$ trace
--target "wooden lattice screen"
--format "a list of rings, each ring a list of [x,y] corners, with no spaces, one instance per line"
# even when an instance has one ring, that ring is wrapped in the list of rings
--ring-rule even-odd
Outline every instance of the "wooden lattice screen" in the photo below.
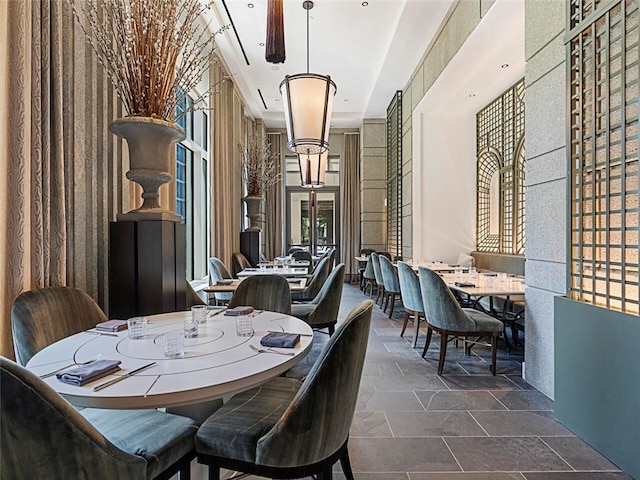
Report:
[[[476,122],[477,130],[477,250],[480,251],[523,255],[525,246],[524,233],[525,204],[524,199],[524,181],[525,177],[524,160],[524,80],[521,80],[477,114]]]
[[[397,91],[387,110],[387,249],[392,256],[400,258],[402,254],[402,91]]]
[[[638,261],[638,206],[639,184],[638,145],[639,19],[638,0],[606,1],[571,0],[569,7],[567,47],[570,94],[568,116],[570,141],[569,158],[571,173],[569,183],[571,193],[569,267],[569,292],[573,299],[635,314],[639,314]]]

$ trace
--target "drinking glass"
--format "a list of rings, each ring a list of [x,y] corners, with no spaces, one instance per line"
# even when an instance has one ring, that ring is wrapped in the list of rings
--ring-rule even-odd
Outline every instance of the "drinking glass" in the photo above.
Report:
[[[252,318],[247,316],[243,316],[236,319],[236,331],[237,335],[242,337],[247,336],[251,336],[253,332],[253,327]]]
[[[206,323],[207,316],[208,310],[206,305],[195,305],[191,307],[192,320],[197,324],[202,324]]]
[[[163,335],[163,352],[165,356],[171,358],[176,358],[184,356],[184,347],[185,343],[184,336],[184,332],[181,330],[175,330],[167,332]]]
[[[145,338],[146,337],[147,317],[134,317],[127,320],[128,334],[129,338],[133,340]]]
[[[184,320],[183,328],[184,332],[184,338],[193,338],[198,336],[198,323],[192,315],[191,317]]]

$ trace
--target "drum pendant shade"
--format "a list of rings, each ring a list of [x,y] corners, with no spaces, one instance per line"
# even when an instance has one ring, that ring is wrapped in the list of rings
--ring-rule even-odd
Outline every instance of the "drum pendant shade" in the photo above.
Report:
[[[292,152],[299,154],[320,154],[328,149],[329,126],[333,107],[333,98],[336,93],[336,86],[329,76],[309,73],[286,76],[280,85],[280,89],[283,99],[286,126],[288,139],[287,146]]]

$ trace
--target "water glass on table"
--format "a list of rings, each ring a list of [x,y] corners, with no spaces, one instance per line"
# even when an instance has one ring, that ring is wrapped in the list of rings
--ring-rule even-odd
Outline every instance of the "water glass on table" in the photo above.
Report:
[[[184,334],[184,338],[193,338],[198,336],[198,322],[195,317],[196,316],[191,315],[191,316],[185,319],[183,324]]]
[[[247,336],[251,336],[253,332],[253,325],[252,318],[248,316],[242,316],[237,318],[236,319],[236,331],[237,335],[242,337]]]
[[[146,337],[147,317],[133,317],[129,319],[128,318],[127,323],[128,333],[129,339],[135,340],[136,339],[142,339]]]
[[[166,357],[173,358],[178,358],[184,355],[185,336],[183,330],[175,330],[167,332],[163,335],[163,352]]]
[[[197,324],[202,324],[206,323],[208,311],[207,305],[193,305],[191,309],[192,320]]]

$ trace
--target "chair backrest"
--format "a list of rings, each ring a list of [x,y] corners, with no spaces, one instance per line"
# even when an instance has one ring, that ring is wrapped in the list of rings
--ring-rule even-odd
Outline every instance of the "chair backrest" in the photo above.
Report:
[[[385,288],[386,291],[396,293],[400,293],[400,286],[399,282],[398,273],[396,269],[390,260],[385,256],[379,256],[380,267]]]
[[[186,281],[186,307],[189,308],[194,305],[206,305],[206,303],[196,292],[188,281]]]
[[[345,266],[342,262],[332,270],[319,293],[312,301],[311,303],[316,305],[316,308],[309,314],[308,321],[311,326],[319,325],[336,324],[342,295],[345,273]]]
[[[288,281],[283,276],[273,275],[254,275],[246,278],[239,284],[228,305],[229,308],[246,305],[254,307],[256,309],[279,312],[285,314],[291,314],[291,295]]]
[[[216,257],[209,257],[209,283],[212,285],[216,283],[220,280],[227,279],[231,279],[232,277],[228,270],[222,261]],[[229,301],[232,295],[233,294],[224,292],[216,292],[214,295],[216,299],[222,301]]]
[[[232,263],[233,277],[238,279],[238,274],[242,271],[247,268],[251,268],[252,266],[248,260],[243,254],[239,252],[232,253]]]
[[[424,313],[424,308],[420,286],[419,278],[412,268],[406,262],[400,261],[398,263],[398,276],[403,303],[406,308],[415,312],[420,312]]]
[[[384,285],[384,281],[381,270],[379,258],[379,254],[375,252],[371,254],[370,259],[371,257],[374,273],[374,277],[376,281],[376,284],[380,285]]]
[[[0,357],[0,382],[2,389],[0,400],[0,441],[4,447],[0,464],[0,478],[13,479],[69,478],[84,479],[146,478],[147,463],[144,458],[126,453],[111,443],[65,400],[44,382],[31,372],[4,357]]]
[[[372,253],[376,252],[376,250],[368,248],[364,248],[360,250],[360,255],[363,256],[367,256],[371,254]]]
[[[376,252],[372,252],[369,257],[367,261],[367,263],[363,273],[363,277],[367,279],[375,279],[375,276],[373,262],[372,254]]]
[[[424,307],[425,315],[428,323],[438,328],[457,331],[469,331],[474,329],[474,322],[466,315],[456,300],[451,291],[442,278],[436,272],[424,267],[419,267],[419,279]]]
[[[311,300],[317,296],[325,283],[331,270],[330,257],[325,257],[319,261],[316,267],[308,281],[305,289],[305,293],[304,297]]]
[[[108,320],[100,308],[90,296],[80,290],[70,287],[57,286],[59,287],[48,287],[24,292],[15,299],[11,309],[12,330],[16,359],[19,364],[24,365],[39,351],[51,344],[65,337],[96,326],[96,324]]]
[[[312,257],[311,253],[305,250],[299,250],[297,251],[296,251],[291,254],[293,258],[297,261],[308,261],[310,266],[312,263]]]
[[[367,346],[373,303],[369,300],[365,300],[354,308],[326,344],[304,382],[289,406],[274,427],[257,442],[256,463],[267,465],[294,466],[299,465],[310,465],[327,458],[338,450],[347,440],[355,409]]]
[[[292,248],[291,246],[287,253],[287,256],[291,255],[296,251],[307,250],[303,247],[297,246],[293,246]]]
[[[377,252],[379,256],[383,256],[391,260],[392,258],[390,253],[386,251],[381,251]]]

